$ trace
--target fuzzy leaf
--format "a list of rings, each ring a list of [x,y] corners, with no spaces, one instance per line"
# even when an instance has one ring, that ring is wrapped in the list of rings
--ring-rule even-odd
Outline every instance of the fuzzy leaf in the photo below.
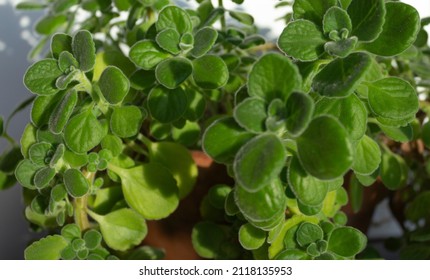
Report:
[[[167,28],[158,33],[156,37],[156,41],[159,46],[164,50],[170,53],[175,55],[179,54],[181,50],[179,47],[181,37],[177,30],[171,28]]]
[[[342,29],[346,29],[350,31],[351,31],[352,27],[351,19],[346,11],[336,6],[334,6],[327,10],[327,11],[324,16],[323,23],[324,34],[325,33],[327,34],[334,30],[337,31],[341,31]]]
[[[377,143],[372,139],[366,135],[360,140],[357,146],[355,154],[354,161],[352,168],[356,173],[363,175],[369,175],[376,171],[381,163],[381,151]]]
[[[56,260],[60,259],[61,251],[67,247],[68,243],[65,238],[59,235],[52,235],[41,239],[33,243],[25,249],[24,254],[24,258],[27,260]]]
[[[201,29],[195,34],[194,41],[194,47],[190,53],[192,56],[197,58],[202,56],[206,54],[212,47],[215,43],[218,37],[218,33],[217,32],[214,28],[210,27],[205,27]]]
[[[92,37],[90,32],[86,30],[81,30],[76,33],[73,38],[72,43],[72,47],[73,53],[79,64],[80,69],[85,72],[91,71],[94,68],[96,56],[95,51],[96,53],[95,44]]]
[[[267,117],[267,112],[266,105],[264,101],[258,98],[254,97],[249,97],[251,98],[247,98],[237,105],[234,110],[234,117],[236,121],[239,125],[245,129],[250,132],[257,133],[262,133],[265,129],[265,121]]]
[[[336,0],[315,1],[313,0],[295,0],[293,6],[293,15],[294,19],[304,19],[312,21],[316,24],[320,25],[327,10],[332,6],[336,6],[337,2]]]
[[[156,23],[156,27],[158,32],[168,28],[171,28],[177,31],[178,33],[183,34],[188,32],[192,32],[192,28],[193,28],[192,24],[191,19],[188,13],[179,7],[175,6],[168,6],[163,9],[159,13],[157,22]]]
[[[108,66],[101,75],[98,83],[101,91],[105,99],[111,104],[118,104],[122,102],[128,93],[130,88],[130,83],[128,79],[122,71],[118,68],[114,66]]]
[[[58,66],[57,61],[53,59],[44,59],[35,63],[29,68],[25,74],[24,79],[24,83],[27,88],[32,92],[36,94],[43,95],[52,95],[58,92],[59,90],[55,85],[56,80],[62,73]]]
[[[175,89],[187,79],[193,72],[193,67],[191,63],[188,59],[181,57],[174,57],[176,58],[171,58],[164,60],[157,65],[156,70],[156,78],[158,82],[167,88],[171,89]]]
[[[63,176],[64,183],[66,188],[68,192],[71,196],[76,198],[81,197],[87,194],[89,190],[90,186],[88,181],[81,172],[77,169],[67,169]]]
[[[49,129],[52,133],[57,134],[61,133],[69,120],[73,112],[78,100],[78,95],[75,90],[71,90],[65,95],[55,108],[51,115],[49,119]]]
[[[128,105],[130,106],[115,107],[111,116],[110,127],[113,133],[118,136],[122,138],[126,138],[134,136],[138,133],[141,127],[143,120],[147,116],[142,113],[141,109],[133,105]]]
[[[65,52],[72,53],[72,37],[66,34],[62,33],[57,33],[52,36],[50,48],[51,48],[52,57],[58,59],[61,53]]]
[[[313,113],[314,109],[314,105],[313,100],[309,95],[297,92],[293,92],[287,101],[286,108],[286,127],[288,131],[291,135],[296,136],[300,135],[308,126],[311,120]]]
[[[328,250],[334,253],[343,257],[352,257],[361,252],[365,248],[367,241],[367,237],[357,229],[350,227],[339,227],[341,228],[334,229],[330,235],[328,242]]]
[[[148,107],[152,117],[162,123],[169,123],[179,119],[179,118],[183,116],[187,109],[187,96],[185,92],[182,88],[178,88],[171,90],[165,88],[160,86],[151,90],[151,91],[148,97]]]
[[[260,248],[264,243],[266,239],[266,232],[260,229],[255,227],[249,223],[242,225],[239,230],[239,241],[243,248],[247,250],[254,250]]]
[[[214,55],[206,55],[196,59],[192,61],[193,67],[193,78],[198,86],[204,89],[215,89],[225,86],[229,78],[229,72],[227,66],[223,60],[219,57]]]
[[[171,55],[161,49],[154,41],[148,40],[144,40],[138,42],[131,47],[130,52],[130,59],[138,66],[146,70],[150,70],[154,68],[161,62],[166,59],[170,57]]]
[[[347,10],[352,22],[352,31],[350,35],[357,36],[360,41],[372,41],[376,39],[382,32],[385,19],[386,12],[384,0],[371,0],[365,1],[353,0]]]

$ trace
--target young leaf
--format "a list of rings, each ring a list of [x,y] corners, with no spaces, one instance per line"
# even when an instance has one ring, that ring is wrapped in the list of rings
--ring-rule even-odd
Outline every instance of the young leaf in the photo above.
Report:
[[[377,39],[369,43],[363,44],[363,47],[370,52],[382,56],[393,56],[401,53],[407,49],[413,44],[420,29],[420,17],[416,9],[409,5],[399,2],[388,2],[385,4],[386,10],[385,20],[382,31]],[[369,10],[367,4],[365,10]]]
[[[50,196],[53,201],[55,202],[59,202],[66,198],[67,196],[67,190],[66,190],[64,185],[63,184],[59,184],[59,185],[54,186],[51,190]]]
[[[197,58],[202,56],[206,54],[212,47],[215,43],[218,37],[218,33],[217,32],[214,28],[210,27],[205,27],[197,31],[194,38],[194,47],[190,53],[192,56]]]
[[[237,105],[234,110],[234,117],[237,123],[242,127],[248,131],[254,133],[262,133],[265,129],[265,122],[267,115],[266,103],[262,100],[256,97],[247,98]]]
[[[361,252],[365,248],[367,241],[367,237],[357,229],[350,227],[339,227],[341,228],[334,229],[330,235],[328,241],[328,250],[340,256],[345,257],[352,257]]]
[[[349,31],[351,31],[352,27],[351,19],[346,11],[336,6],[334,6],[327,10],[327,11],[324,16],[323,23],[323,27],[324,33],[328,34],[332,31],[339,31],[339,32],[343,29],[345,29]]]
[[[81,30],[76,33],[73,38],[72,43],[72,47],[73,53],[75,57],[79,63],[79,67],[82,71],[86,72],[90,71],[94,68],[96,56],[95,51],[96,53],[95,44],[92,37],[90,32],[86,30]]]
[[[364,175],[370,175],[377,170],[381,162],[381,151],[377,143],[372,139],[366,135],[360,140],[357,146],[355,153],[354,162],[351,168],[357,173]]]
[[[180,87],[172,90],[167,89],[164,87],[160,86],[152,89],[148,97],[148,107],[152,117],[162,123],[169,123],[179,119],[179,118],[183,116],[187,108],[187,96],[184,90]]]
[[[365,53],[354,53],[344,58],[337,58],[324,67],[315,77],[312,84],[312,88],[322,96],[333,97],[345,97],[350,95],[356,88],[360,82],[364,79],[365,75],[371,64],[371,59],[369,55]]]
[[[172,56],[161,49],[154,41],[148,40],[144,40],[138,42],[131,47],[130,52],[130,57],[131,61],[135,63],[138,66],[146,70],[150,70],[154,68],[161,62]]]
[[[48,123],[52,113],[61,101],[64,96],[65,96],[65,92],[60,92],[54,95],[44,96],[37,96],[33,103],[31,110],[31,122],[37,127],[41,127]]]
[[[225,86],[229,78],[229,72],[227,66],[223,60],[219,57],[214,55],[206,55],[196,59],[192,61],[193,67],[193,78],[198,86],[204,89],[215,89]]]
[[[111,104],[118,104],[122,102],[126,96],[129,91],[130,87],[130,83],[128,79],[120,69],[114,66],[108,66],[103,72],[100,77],[98,84],[103,95],[106,100]]]
[[[156,27],[158,32],[168,28],[171,28],[177,31],[178,33],[183,34],[188,32],[192,32],[192,28],[193,28],[192,24],[191,19],[188,13],[179,7],[175,6],[168,6],[163,9],[159,13],[157,22],[156,23]]]
[[[222,163],[232,163],[238,150],[248,141],[254,136],[253,134],[244,130],[237,124],[233,118],[228,117],[216,121],[208,127],[203,137],[203,148],[206,154],[207,154],[216,161]]]
[[[102,126],[93,113],[91,109],[80,113],[71,118],[65,128],[64,133],[64,138],[65,142],[70,149],[74,152],[80,154],[85,153],[93,148],[99,144],[105,135],[104,130]]]
[[[320,226],[317,225],[312,223],[306,222],[302,222],[298,228],[296,233],[297,237],[297,242],[301,247],[305,247],[315,242],[323,239],[323,231]]]
[[[117,174],[121,179],[121,184],[125,199],[128,205],[142,215],[146,219],[156,220],[164,218],[168,216],[177,208],[179,201],[179,193],[176,181],[169,171],[159,164],[153,163],[141,165],[128,169],[124,169],[110,164],[109,169]]]
[[[357,37],[350,37],[352,38],[343,39],[336,41],[331,41],[324,44],[324,48],[327,53],[333,56],[338,57],[344,58],[346,57],[353,52],[355,48],[358,41]]]
[[[235,202],[242,213],[249,221],[255,225],[254,222],[261,222],[268,221],[277,216],[281,212],[283,213],[285,209],[286,197],[284,193],[284,189],[281,182],[277,179],[255,192],[249,192],[245,189],[239,186],[235,187]]]
[[[292,57],[301,61],[313,61],[319,58],[324,52],[324,44],[326,43],[326,39],[320,29],[311,21],[299,19],[288,23],[281,34],[278,40],[278,46],[284,53]]]
[[[36,172],[34,176],[34,185],[35,185],[37,189],[42,189],[48,186],[48,185],[55,176],[56,174],[55,169],[48,167],[43,167]]]
[[[297,67],[291,62],[291,60],[279,54],[266,54],[255,63],[249,75],[248,84],[248,89],[250,97],[258,97],[268,102],[272,101],[274,99],[279,98],[285,102],[294,90],[300,90],[302,85],[302,80]],[[284,77],[289,77],[288,79]]]
[[[179,197],[182,199],[190,193],[194,187],[197,179],[198,171],[197,167],[188,149],[176,143],[170,142],[162,142],[156,143],[150,142],[148,146],[150,162],[158,163],[167,168],[176,180],[179,191]],[[175,157],[174,161],[170,160]]]
[[[98,215],[92,212],[89,212],[90,216],[96,220],[99,223],[101,232],[104,240],[109,247],[115,250],[124,251],[140,244],[147,234],[147,226],[144,218],[133,210],[126,208],[124,208],[110,213],[104,216]]]
[[[49,124],[48,122],[49,129],[52,133],[57,134],[61,133],[66,125],[73,112],[78,100],[78,95],[76,90],[70,90],[62,99],[55,108],[51,115],[49,119]]]
[[[53,59],[44,59],[37,62],[30,66],[25,74],[24,79],[24,83],[27,88],[32,92],[39,95],[52,95],[58,92],[59,90],[55,85],[56,80],[62,73],[58,66],[57,61]]]
[[[179,45],[181,37],[179,33],[174,29],[170,28],[166,28],[157,34],[156,39],[157,44],[164,50],[174,55],[180,54],[181,50],[179,46]]]
[[[113,133],[118,136],[122,138],[126,138],[134,136],[138,133],[141,127],[143,120],[146,116],[142,114],[141,109],[133,105],[128,106],[115,107],[111,116],[110,127]]]
[[[58,59],[61,53],[65,52],[72,53],[72,37],[66,34],[62,33],[57,33],[52,36],[50,48],[51,48],[52,57],[56,59]]]
[[[255,227],[249,223],[242,225],[239,230],[239,241],[243,248],[247,250],[255,250],[261,247],[264,243],[266,239],[266,232],[260,229]]]
[[[102,235],[96,230],[92,229],[84,233],[83,240],[84,238],[86,248],[93,250],[97,248],[100,244],[102,240]]]
[[[174,57],[176,58],[171,58],[164,60],[157,65],[156,70],[156,78],[159,83],[167,88],[171,89],[175,89],[181,84],[191,75],[193,71],[193,67],[191,63],[188,59],[181,57]]]
[[[356,36],[361,41],[365,41],[370,42],[375,40],[382,32],[385,19],[386,12],[384,0],[373,0],[365,1],[353,0],[347,10],[352,22],[352,31],[349,35]]]
[[[21,154],[25,157],[23,158],[28,158],[28,153],[30,146],[37,142],[36,137],[36,128],[30,123],[25,127],[20,140],[21,150]]]
[[[293,6],[293,15],[294,19],[304,19],[312,21],[316,24],[320,25],[327,10],[332,6],[336,6],[337,2],[336,0],[317,1],[309,0],[295,0]]]
[[[419,103],[417,95],[414,88],[407,82],[399,78],[394,77],[390,77],[370,83],[367,82],[369,103],[370,107],[374,114],[385,119],[401,120],[410,118],[410,117],[415,115],[419,108]]]
[[[311,120],[313,114],[314,108],[314,104],[313,100],[309,95],[297,92],[293,92],[288,99],[286,105],[286,127],[288,131],[291,135],[296,136],[300,135],[307,127]]]
[[[118,137],[117,136],[108,134],[109,135],[105,136],[101,142],[102,149],[106,149],[112,152],[113,157],[117,157],[122,151],[123,149],[123,145],[122,140]]]
[[[258,136],[246,143],[238,152],[235,158],[233,167],[237,182],[242,187],[249,192],[255,192],[269,184],[277,177],[285,165],[286,155],[285,149],[280,139],[275,134],[264,134],[259,136]]]
[[[66,239],[59,235],[52,235],[41,239],[33,243],[25,249],[24,254],[24,258],[27,260],[56,260],[60,259],[61,254],[62,250],[66,248],[69,243],[68,243]]]
[[[85,177],[78,169],[67,169],[63,176],[64,183],[66,188],[68,192],[71,196],[76,198],[81,197],[87,194],[90,188],[88,180]]]
[[[334,117],[340,121],[345,128],[349,135],[352,140],[360,140],[366,132],[367,126],[367,117],[368,113],[366,108],[362,101],[354,94],[352,94],[345,98],[334,99],[332,98],[323,98],[318,101],[315,106],[315,112],[314,116],[326,115],[330,115]]]
[[[62,51],[59,56],[58,59],[58,65],[60,70],[64,73],[66,73],[70,71],[71,67],[75,68],[79,68],[79,64],[78,62],[70,52],[66,51]]]
[[[310,174],[320,179],[325,180],[335,179],[345,174],[349,169],[353,162],[353,149],[346,130],[335,118],[328,116],[321,116],[312,120],[305,132],[297,139],[297,143],[298,155],[304,169]]]

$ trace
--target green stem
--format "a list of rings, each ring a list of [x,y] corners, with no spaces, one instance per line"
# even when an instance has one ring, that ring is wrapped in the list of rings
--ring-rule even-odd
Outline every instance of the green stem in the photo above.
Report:
[[[87,196],[85,196],[80,198],[76,198],[73,203],[75,213],[74,214],[75,223],[77,224],[82,232],[90,228],[90,224],[87,213],[86,214],[87,206]]]
[[[152,146],[152,141],[145,136],[143,134],[139,133],[138,138],[138,140],[142,141],[144,145],[148,147],[150,150],[151,144]]]
[[[226,28],[226,22],[225,13],[223,13],[220,20],[222,30],[225,30]],[[223,1],[224,0],[218,0],[218,4],[220,8],[224,8]]]
[[[134,151],[147,157],[149,156],[148,152],[145,150],[139,145],[134,141],[131,141],[127,143],[127,146],[133,150]]]
[[[4,137],[12,146],[16,146],[17,144],[15,140],[8,134],[5,132],[4,131],[3,135],[0,136]]]

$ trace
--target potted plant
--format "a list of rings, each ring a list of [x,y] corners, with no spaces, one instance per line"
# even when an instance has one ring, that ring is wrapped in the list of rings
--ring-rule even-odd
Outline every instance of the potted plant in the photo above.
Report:
[[[405,237],[386,244],[401,249],[401,258],[429,258],[428,203],[428,148],[430,140],[428,81],[429,51],[426,32],[421,28],[430,22],[426,19],[422,21],[414,8],[398,1],[370,0],[306,0],[282,1],[279,6],[292,5],[292,12],[285,15],[286,25],[274,46],[258,34],[252,16],[241,11],[226,9],[221,0],[215,6],[210,0],[199,0],[197,9],[184,9],[167,0],[131,0],[125,1],[62,0],[42,2],[22,2],[18,9],[46,9],[47,13],[34,27],[42,38],[31,56],[42,55],[24,74],[24,83],[33,96],[17,109],[31,105],[31,121],[24,130],[18,147],[0,121],[1,135],[11,141],[11,149],[2,155],[0,167],[1,189],[13,185],[15,179],[23,186],[26,217],[34,228],[48,228],[51,234],[30,244],[24,253],[26,259],[157,259],[165,257],[163,247],[175,247],[177,235],[184,236],[190,245],[185,258],[196,257],[221,259],[348,259],[377,257],[367,245],[366,230],[376,204],[388,196],[394,214],[404,229]],[[354,222],[354,215],[361,215],[361,225]],[[171,235],[167,239],[159,235],[166,231]],[[174,240],[173,244],[162,244],[164,239]],[[240,5],[245,0],[231,0]]]

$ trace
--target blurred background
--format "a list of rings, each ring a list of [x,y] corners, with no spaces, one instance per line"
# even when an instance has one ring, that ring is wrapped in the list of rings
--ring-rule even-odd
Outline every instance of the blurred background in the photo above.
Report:
[[[38,12],[19,12],[14,9],[15,5],[22,0],[0,0],[0,114],[5,118],[11,114],[17,105],[32,95],[23,87],[22,78],[31,61],[27,60],[27,55],[31,48],[37,44],[37,38],[32,29],[36,21],[42,14]],[[24,208],[22,201],[20,185],[0,192],[0,259],[22,259],[24,249],[33,239],[43,237],[43,233],[31,233],[23,214]],[[273,40],[281,33],[284,26],[283,22],[275,20],[286,13],[285,9],[273,9],[279,1],[246,0],[242,8],[253,15],[257,24],[268,38]],[[372,225],[368,233],[369,237],[376,240],[401,234],[401,230],[387,210],[387,200],[376,209]],[[25,126],[29,121],[30,108],[28,108],[17,115],[11,122],[8,133],[18,141]],[[422,17],[430,16],[430,1],[416,0],[402,1],[416,7]],[[0,138],[0,154],[10,145],[4,140]],[[173,1],[182,5],[195,5],[194,0],[188,1]],[[227,8],[234,8],[235,4],[230,1],[224,1]],[[395,256],[385,255],[389,258]]]

